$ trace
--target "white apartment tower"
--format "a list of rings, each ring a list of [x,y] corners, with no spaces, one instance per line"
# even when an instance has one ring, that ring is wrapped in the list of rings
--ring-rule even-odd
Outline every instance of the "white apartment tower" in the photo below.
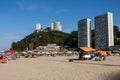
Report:
[[[105,49],[111,46],[114,46],[114,42],[113,27],[113,14],[111,12],[107,12],[107,13],[95,16],[95,48],[98,49]]]
[[[88,18],[84,19],[83,19],[78,22],[78,48],[81,47],[91,47],[91,20]]]
[[[58,22],[52,22],[51,25],[51,29],[54,30],[58,31],[62,31],[62,26],[60,25],[60,21],[56,21]]]
[[[38,23],[36,25],[36,30],[38,33],[41,29],[41,25],[42,24]]]

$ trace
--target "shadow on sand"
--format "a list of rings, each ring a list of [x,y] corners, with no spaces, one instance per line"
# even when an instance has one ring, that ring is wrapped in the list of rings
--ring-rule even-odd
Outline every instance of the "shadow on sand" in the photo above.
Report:
[[[118,72],[111,73],[104,77],[104,80],[120,80],[120,71]]]
[[[42,59],[44,60],[51,61],[64,62],[69,63],[67,62],[71,63],[84,64],[96,65],[105,66],[109,66],[113,67],[111,66],[116,67],[120,67],[120,65],[110,64],[106,64],[96,63],[84,62],[85,60],[76,59],[72,59],[72,62],[71,59],[64,60],[60,60],[50,59]],[[75,62],[74,63],[74,61],[75,61]],[[77,62],[76,63],[76,61],[77,61]]]
[[[105,66],[116,67],[120,67],[120,65],[106,64],[96,63],[84,62],[84,60],[74,59],[73,60],[73,61],[70,62],[68,58],[68,60],[56,60],[52,59],[54,60],[50,59],[41,59],[44,60],[50,61],[59,62],[69,63],[80,64],[85,64],[96,65]],[[120,80],[120,71],[118,72],[110,73],[103,77],[103,80]],[[78,62],[74,62],[74,60],[77,61]],[[81,63],[81,61],[82,61],[82,62]]]
[[[111,66],[120,67],[120,65],[108,64],[95,63],[85,62],[84,61],[85,60],[75,59],[69,59],[69,62],[77,63],[86,64],[96,65],[107,66]],[[75,61],[82,61],[84,62],[73,62]]]

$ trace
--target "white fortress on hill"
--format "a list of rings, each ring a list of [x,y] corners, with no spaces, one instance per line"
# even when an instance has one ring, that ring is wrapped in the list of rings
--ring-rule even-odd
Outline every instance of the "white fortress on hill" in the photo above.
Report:
[[[50,27],[52,31],[62,31],[62,27],[60,23],[60,21],[56,21],[55,23],[55,21],[50,24],[52,25],[48,27]],[[40,23],[37,23],[36,26],[36,30],[37,32],[42,31],[42,28]]]
[[[57,22],[52,22],[51,25],[51,30],[62,31],[62,27],[60,23],[60,21],[55,21]]]

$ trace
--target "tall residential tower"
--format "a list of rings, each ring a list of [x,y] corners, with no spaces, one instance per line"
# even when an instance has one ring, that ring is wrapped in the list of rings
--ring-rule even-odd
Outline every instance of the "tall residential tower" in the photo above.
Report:
[[[95,16],[95,48],[98,49],[105,49],[111,46],[114,46],[114,42],[113,29],[113,14],[111,12],[107,12],[107,13]]]
[[[88,18],[84,19],[83,19],[78,22],[78,47],[91,47],[91,20]]]

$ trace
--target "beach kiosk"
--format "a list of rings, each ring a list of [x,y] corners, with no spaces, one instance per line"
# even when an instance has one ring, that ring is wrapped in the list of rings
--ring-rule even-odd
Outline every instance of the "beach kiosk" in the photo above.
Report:
[[[96,50],[90,47],[81,47],[77,50],[79,50],[79,55],[78,59],[71,59],[69,60],[70,62],[74,60],[79,60],[90,59],[91,58],[91,54],[95,55],[94,54],[94,50],[95,52]]]
[[[80,48],[79,59],[79,60],[88,59],[90,59],[93,54],[94,56],[94,51],[96,50],[90,47],[80,47],[79,50]]]

